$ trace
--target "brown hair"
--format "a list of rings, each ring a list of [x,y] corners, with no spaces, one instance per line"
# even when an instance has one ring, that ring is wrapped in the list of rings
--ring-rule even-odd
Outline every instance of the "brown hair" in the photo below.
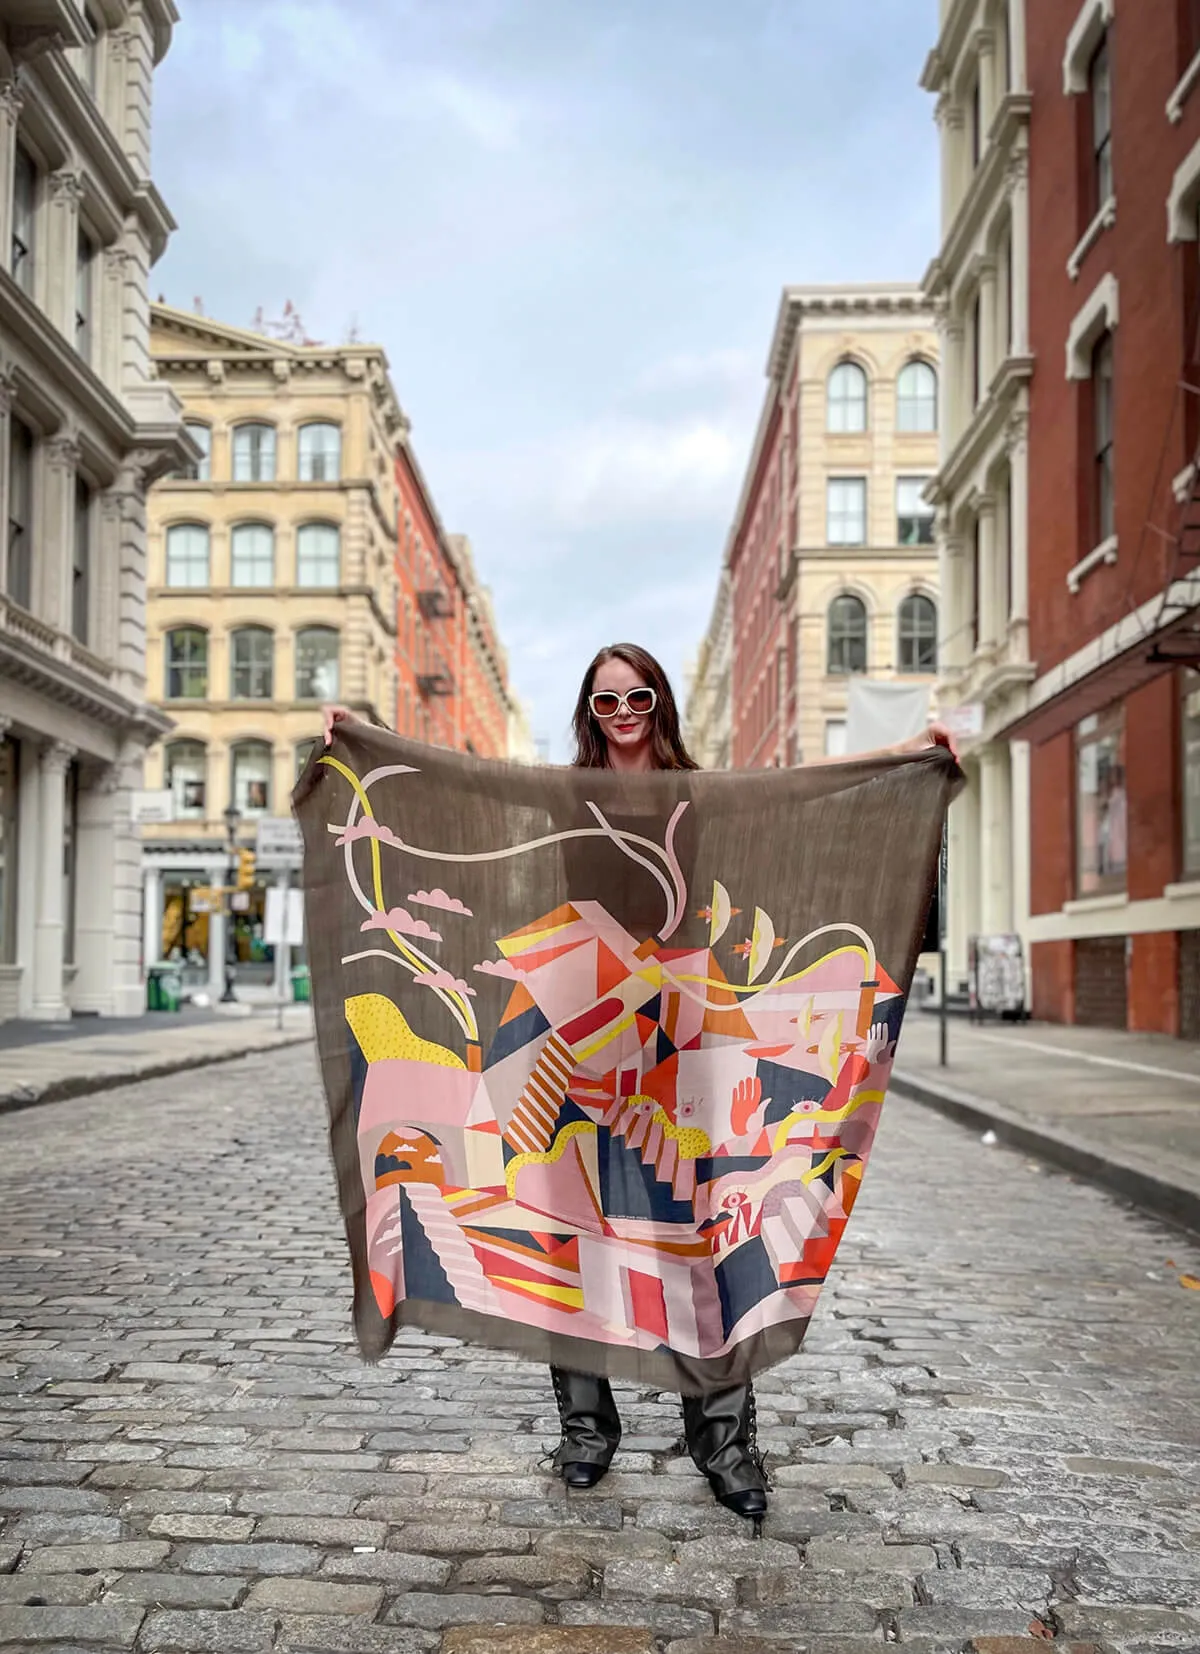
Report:
[[[591,710],[589,699],[598,668],[610,660],[620,659],[641,675],[644,683],[656,691],[656,706],[652,716],[651,739],[654,768],[662,770],[694,770],[699,768],[686,749],[681,732],[678,708],[666,673],[654,657],[638,645],[619,643],[602,648],[587,668],[581,686],[573,717],[576,752],[573,762],[576,768],[608,768],[608,742]]]

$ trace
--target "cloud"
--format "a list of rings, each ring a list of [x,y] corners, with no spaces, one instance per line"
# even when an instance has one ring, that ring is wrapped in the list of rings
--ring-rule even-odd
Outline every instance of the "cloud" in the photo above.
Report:
[[[449,913],[472,917],[472,911],[459,898],[450,896],[439,886],[430,891],[422,890],[410,894],[406,899],[412,904],[425,906]]]
[[[441,934],[433,930],[425,920],[411,916],[404,907],[396,906],[385,912],[376,912],[360,925],[360,931],[387,931],[435,942],[442,941]]]
[[[510,961],[503,959],[498,961],[492,960],[486,960],[473,965],[474,972],[488,976],[514,981],[520,980],[520,973]]]
[[[425,98],[437,110],[451,117],[460,128],[487,150],[504,151],[517,148],[523,116],[519,105],[477,83],[471,83],[452,73],[440,72],[428,76],[421,90]]]
[[[340,847],[362,840],[374,840],[396,847],[402,847],[402,841],[384,824],[372,818],[367,818],[362,821],[346,828],[335,841],[335,846]]]
[[[476,990],[447,970],[439,969],[418,974],[413,978],[416,983],[443,990],[471,996],[475,996]]]

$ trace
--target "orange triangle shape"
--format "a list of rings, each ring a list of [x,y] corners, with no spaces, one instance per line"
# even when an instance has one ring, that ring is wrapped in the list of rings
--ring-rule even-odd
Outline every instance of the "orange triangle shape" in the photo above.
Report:
[[[597,997],[602,999],[629,976],[629,970],[615,954],[602,942],[597,943]]]
[[[550,962],[585,945],[587,938],[578,939],[559,945],[543,949],[535,953],[523,953],[519,955],[520,962],[519,967],[523,972],[533,971]]]
[[[765,1155],[770,1156],[772,1152],[771,1144],[766,1130],[762,1130],[751,1151],[755,1155]]]
[[[518,983],[514,987],[501,1020],[501,1025],[516,1019],[530,1009],[536,1007],[536,1002],[527,987],[522,983]]]

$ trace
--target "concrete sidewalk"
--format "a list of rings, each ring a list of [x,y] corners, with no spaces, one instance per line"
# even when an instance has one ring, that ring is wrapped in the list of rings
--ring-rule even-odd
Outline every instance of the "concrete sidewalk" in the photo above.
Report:
[[[302,1043],[313,1038],[312,1014],[308,1004],[286,1007],[279,1029],[274,1009],[233,1016],[221,1015],[205,1021],[175,1022],[169,1013],[139,1019],[134,1029],[127,1023],[106,1032],[104,1022],[98,1019],[93,1030],[56,1041],[40,1041],[0,1048],[0,1114],[137,1081],[223,1062],[253,1053]]]
[[[1058,1167],[1106,1187],[1158,1217],[1200,1234],[1200,1046],[1163,1037],[1060,1025],[987,1023],[978,1027],[952,1017],[948,1032],[948,1067],[939,1067],[937,1016],[915,1012],[905,1021],[892,1081],[893,1089]]]

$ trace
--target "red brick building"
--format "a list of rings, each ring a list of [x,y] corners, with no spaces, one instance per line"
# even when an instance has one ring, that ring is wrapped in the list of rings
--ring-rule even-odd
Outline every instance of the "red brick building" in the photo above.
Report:
[[[784,402],[795,399],[795,378],[786,397],[772,375],[726,554],[730,579],[733,635],[731,683],[732,767],[767,767],[787,760],[785,700],[794,690],[794,673],[789,674],[783,613],[778,597],[781,573],[788,565],[783,531],[781,474],[787,460],[784,433],[791,426],[784,414]]]
[[[476,578],[468,540],[463,537],[446,535],[412,447],[405,441],[397,451],[396,473],[399,496],[397,561],[398,593],[396,652],[398,671],[396,729],[423,741],[492,757],[507,757],[509,702],[506,659],[499,643],[489,594]]]
[[[1200,696],[1191,664],[1200,665],[1200,488],[1194,464],[1200,432],[1200,247],[1200,6],[1180,0],[1040,0],[1024,7],[1029,94],[1030,344],[1035,363],[1029,403],[1029,654],[1037,669],[1025,715],[1005,734],[1030,743],[1030,921],[1034,1013],[1043,1018],[1200,1036]]]

